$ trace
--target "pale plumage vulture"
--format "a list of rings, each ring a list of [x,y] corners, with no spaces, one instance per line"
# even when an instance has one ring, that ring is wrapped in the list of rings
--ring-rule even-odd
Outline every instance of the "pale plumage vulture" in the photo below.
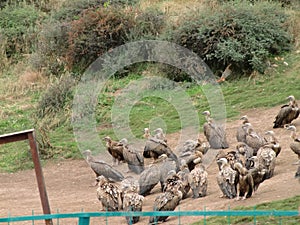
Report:
[[[208,180],[208,174],[204,167],[201,163],[197,163],[194,168],[190,173],[188,177],[189,183],[193,193],[193,198],[197,198],[206,196],[207,192]]]
[[[274,131],[268,131],[264,133],[269,136],[270,136],[270,138],[267,142],[275,145],[273,145],[273,150],[274,150],[276,154],[276,158],[278,156],[281,151],[281,147],[278,140],[275,135]]]
[[[137,174],[140,174],[143,170],[144,172],[144,158],[142,154],[133,146],[129,144],[128,145],[128,140],[125,138],[124,138],[119,141],[122,145],[123,143],[123,153],[124,159],[128,166],[128,169],[133,172]]]
[[[128,212],[133,211],[142,211],[143,202],[144,200],[144,196],[138,194],[139,190],[139,185],[137,181],[132,178],[130,180],[126,178],[126,179],[122,181],[122,185],[123,203],[123,210]],[[135,217],[126,216],[126,221],[128,225],[137,223],[138,222],[140,218],[139,216],[133,216]]]
[[[226,197],[231,199],[236,197],[236,187],[238,180],[237,172],[230,166],[226,158],[220,158],[217,162],[220,166],[219,165],[220,170],[218,175],[217,176],[217,182],[223,194],[221,197]]]
[[[182,182],[183,186],[183,190],[182,192],[183,196],[182,199],[185,199],[187,196],[190,189],[190,185],[188,179],[190,171],[189,171],[188,167],[185,162],[181,162],[181,166],[179,172],[178,170],[177,174],[179,178]]]
[[[114,141],[108,136],[107,136],[103,138],[106,142],[106,146],[107,150],[109,153],[113,158],[113,165],[117,165],[120,164],[121,161],[124,161],[123,150],[123,144],[119,142],[115,141]]]
[[[242,199],[243,200],[252,196],[254,189],[254,183],[252,175],[241,163],[238,162],[234,164],[234,167],[237,172],[238,179],[237,186],[237,191],[236,195],[237,195],[236,199],[238,200]]]
[[[91,168],[94,172],[96,175],[96,177],[103,175],[105,177],[110,181],[116,182],[121,181],[125,178],[124,177],[121,172],[120,172],[105,162],[101,160],[97,160],[91,155],[91,151],[89,150],[85,150],[82,154],[86,156],[86,159]]]
[[[98,183],[97,194],[98,199],[101,203],[103,207],[103,211],[117,211],[122,209],[122,204],[121,191],[119,187],[115,184],[111,183],[103,176],[99,176],[97,179]]]
[[[245,124],[247,133],[246,136],[246,141],[245,143],[253,149],[253,155],[256,155],[259,148],[267,144],[267,142],[264,137],[263,137],[255,131],[251,124],[249,123],[247,123]]]
[[[266,170],[265,179],[268,179],[272,177],[274,173],[276,161],[276,154],[274,150],[273,151],[274,146],[275,145],[270,143],[265,145],[258,150],[257,155],[258,164],[259,168]]]
[[[289,101],[289,103],[285,105],[282,106],[280,110],[275,119],[273,128],[277,128],[284,127],[284,125],[289,124],[294,120],[298,118],[300,111],[300,109],[299,109],[294,96],[292,95],[287,98]]]
[[[245,124],[248,123],[249,123],[249,119],[248,119],[247,115],[245,115],[241,117],[240,120],[242,120],[242,124],[238,127],[236,135],[236,138],[238,142],[244,142],[245,144],[246,140],[246,135],[247,133]]]
[[[206,121],[203,126],[204,135],[209,143],[210,147],[214,149],[225,149],[229,147],[228,141],[227,140],[226,133],[224,127],[220,124],[216,123],[210,116],[210,112],[209,111],[205,111],[201,114],[205,115],[206,119]]]
[[[295,126],[292,125],[287,127],[288,128],[286,129],[291,131],[291,137],[293,141],[293,142],[290,143],[290,147],[292,151],[296,154],[297,154],[299,160],[298,163],[298,169],[295,175],[295,177],[300,177],[300,137],[297,137],[297,133],[296,133],[297,131]]]
[[[173,191],[172,190],[172,189],[176,189],[181,191],[183,195],[184,189],[184,185],[178,174],[177,174],[175,170],[170,170],[168,173],[164,183],[164,187],[163,192]]]
[[[182,193],[180,190],[176,189],[172,189],[157,196],[154,202],[153,209],[153,211],[174,211],[175,209],[179,204],[182,198]],[[149,224],[157,224],[157,222],[164,222],[167,220],[168,216],[151,216],[149,220]]]

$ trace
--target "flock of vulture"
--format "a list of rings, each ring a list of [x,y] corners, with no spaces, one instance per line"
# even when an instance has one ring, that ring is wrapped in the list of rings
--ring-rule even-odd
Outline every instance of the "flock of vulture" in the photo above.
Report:
[[[187,198],[190,190],[193,198],[205,197],[207,193],[208,175],[202,159],[209,150],[217,149],[216,161],[219,171],[216,179],[223,197],[231,199],[242,200],[250,197],[257,191],[259,186],[264,180],[269,179],[273,176],[276,163],[276,157],[281,153],[281,147],[273,131],[267,131],[263,137],[255,131],[246,115],[241,118],[242,122],[237,130],[236,137],[237,143],[234,149],[229,149],[225,129],[211,117],[209,111],[204,111],[206,121],[202,127],[207,141],[195,140],[186,140],[177,156],[169,146],[164,132],[161,128],[157,128],[152,135],[148,128],[144,129],[145,144],[143,152],[138,150],[128,143],[126,138],[119,141],[114,141],[108,136],[104,138],[107,149],[113,159],[112,166],[103,161],[95,159],[87,149],[84,153],[89,164],[96,175],[96,180],[98,185],[97,196],[105,211],[142,211],[143,202],[145,197],[151,194],[152,189],[159,183],[162,191],[153,202],[153,211],[172,211],[179,205],[181,200]],[[292,139],[290,145],[291,150],[298,155],[299,165],[295,177],[300,177],[300,139],[296,135],[296,127],[290,123],[298,117],[300,111],[295,100],[294,96],[288,96],[289,103],[282,106],[275,119],[273,128],[283,128],[290,131]],[[139,175],[138,180],[130,176],[125,178],[123,174],[117,170],[114,166],[121,163],[127,163],[129,171]],[[149,218],[149,224],[155,224],[159,221],[163,222],[167,219],[166,215]],[[132,224],[139,221],[139,217],[126,217],[127,224]],[[143,158],[150,158],[151,164],[146,166]]]

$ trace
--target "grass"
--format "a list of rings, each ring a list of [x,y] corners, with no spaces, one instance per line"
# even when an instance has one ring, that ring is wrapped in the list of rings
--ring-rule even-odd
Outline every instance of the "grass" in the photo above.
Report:
[[[247,225],[254,224],[254,219],[256,222],[256,224],[266,224],[271,225],[280,224],[291,225],[295,225],[300,223],[300,217],[280,217],[270,216],[268,217],[264,216],[253,218],[255,217],[248,217],[241,216],[239,217],[211,217],[206,219],[205,224],[209,225],[210,224],[228,224],[228,220],[233,225]],[[298,210],[300,201],[300,195],[294,197],[282,200],[269,202],[256,205],[257,206],[237,207],[233,209],[235,210],[287,210],[285,211],[292,210]],[[196,225],[204,224],[204,220],[191,224]]]

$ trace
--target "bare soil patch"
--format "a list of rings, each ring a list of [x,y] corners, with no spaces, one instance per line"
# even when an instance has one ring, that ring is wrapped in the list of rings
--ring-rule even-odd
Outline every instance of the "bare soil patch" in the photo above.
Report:
[[[300,182],[294,178],[297,167],[293,163],[297,161],[297,156],[289,149],[290,137],[290,132],[284,129],[274,129],[282,147],[282,151],[277,159],[274,177],[263,182],[255,195],[244,201],[237,201],[223,198],[219,198],[221,192],[216,182],[216,175],[218,171],[215,161],[208,167],[209,181],[207,197],[192,200],[191,195],[180,203],[180,210],[203,210],[204,206],[208,210],[225,210],[239,206],[249,206],[271,201],[295,196],[300,194]],[[43,168],[44,176],[51,208],[53,213],[59,212],[64,213],[81,212],[79,211],[93,212],[101,210],[101,206],[96,196],[96,187],[89,187],[93,183],[95,177],[85,160],[66,160],[59,162],[50,162]],[[0,217],[24,215],[31,215],[33,210],[35,214],[42,214],[42,209],[39,196],[34,170],[28,170],[15,173],[0,173]],[[251,123],[258,132],[263,133],[268,130],[273,130],[273,121],[279,109],[279,106],[269,109],[255,109],[245,112],[248,116]],[[231,148],[235,148],[236,141],[235,136],[237,127],[240,125],[241,121],[236,121],[228,122],[226,129],[229,143]],[[152,210],[152,204],[155,198],[160,192],[160,187],[156,186],[151,195],[146,197],[144,204],[143,210],[148,211]],[[108,224],[125,224],[125,218],[108,218]],[[200,219],[192,217],[181,217],[181,224],[189,224]],[[90,221],[92,225],[106,224],[105,218],[95,218]],[[178,224],[178,218],[170,217],[165,225]],[[60,220],[58,224],[77,224],[77,220]],[[176,134],[168,135],[168,142],[172,144],[177,138]],[[140,220],[139,224],[147,224],[149,219],[145,217]],[[300,120],[298,119],[294,124],[300,129]],[[38,221],[34,224],[44,224],[44,221]],[[123,170],[125,165],[120,165],[118,169]],[[12,224],[27,224],[25,222]]]

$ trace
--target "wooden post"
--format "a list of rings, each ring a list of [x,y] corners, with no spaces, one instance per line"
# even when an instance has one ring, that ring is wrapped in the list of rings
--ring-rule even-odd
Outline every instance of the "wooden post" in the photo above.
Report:
[[[37,182],[41,201],[44,215],[45,214],[51,214],[50,207],[47,194],[46,188],[43,175],[42,169],[38,152],[38,148],[36,142],[34,134],[34,129],[29,129],[31,130],[27,130],[19,132],[2,135],[0,135],[0,144],[4,144],[12,142],[20,141],[28,139],[30,147],[36,175]],[[46,225],[53,225],[52,219],[48,219],[44,221]]]

